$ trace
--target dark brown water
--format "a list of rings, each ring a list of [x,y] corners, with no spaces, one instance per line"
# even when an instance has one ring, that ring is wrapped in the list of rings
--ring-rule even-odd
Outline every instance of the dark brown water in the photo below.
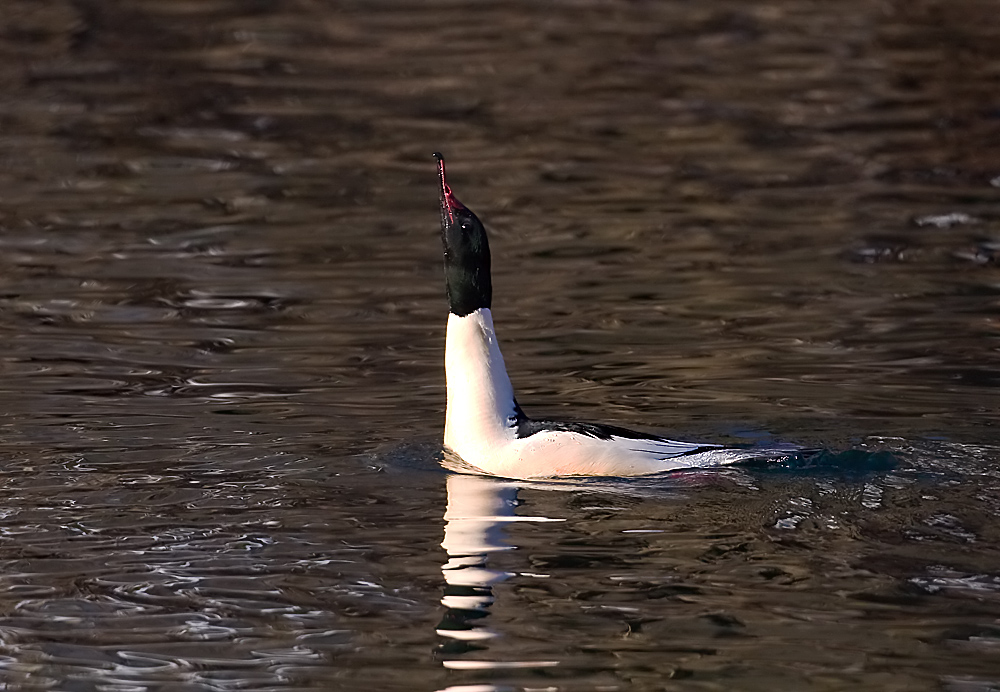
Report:
[[[511,691],[860,689],[982,692],[1000,688],[1000,83],[1000,33],[994,0],[706,2],[346,2],[311,0],[5,0],[0,15],[0,324],[3,333],[0,456],[0,682],[5,689],[138,690],[266,689]],[[519,398],[529,412],[635,425],[697,439],[779,439],[836,450],[806,465],[761,466],[643,480],[520,485],[441,472],[444,305],[432,150],[445,152],[456,193],[487,222],[494,248],[496,323]]]

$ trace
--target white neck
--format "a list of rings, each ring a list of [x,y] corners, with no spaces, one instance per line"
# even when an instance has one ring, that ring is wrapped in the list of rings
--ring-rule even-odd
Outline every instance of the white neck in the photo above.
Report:
[[[515,414],[513,391],[495,335],[491,311],[486,307],[465,316],[449,315],[447,330],[445,357],[447,389],[447,407],[444,444],[464,458],[478,458],[477,452],[482,452],[508,441],[513,435],[510,423]]]

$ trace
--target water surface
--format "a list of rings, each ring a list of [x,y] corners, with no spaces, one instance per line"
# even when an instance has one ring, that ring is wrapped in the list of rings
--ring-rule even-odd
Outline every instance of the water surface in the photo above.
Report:
[[[1000,43],[993,2],[740,2],[374,3],[236,1],[110,2],[9,0],[0,19],[0,321],[3,334],[0,457],[0,681],[12,689],[147,690],[311,689],[474,690],[846,689],[984,691],[1000,687],[1000,447],[996,445],[1000,376],[1000,112],[996,98]],[[444,303],[433,151],[445,152],[455,190],[492,233],[496,326],[519,398],[529,413],[623,424],[684,437],[725,441],[783,440],[832,450],[806,464],[761,465],[640,480],[527,485],[442,471]]]

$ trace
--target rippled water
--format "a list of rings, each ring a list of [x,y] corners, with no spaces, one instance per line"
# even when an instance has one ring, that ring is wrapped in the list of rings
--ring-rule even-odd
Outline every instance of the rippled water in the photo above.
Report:
[[[489,691],[493,690],[830,689],[983,691],[1000,688],[1000,445],[996,444],[1000,377],[1000,36],[992,0],[709,2],[414,3],[241,0],[6,0],[0,16],[0,321],[3,332],[0,467],[0,684],[10,689],[137,690],[330,689]],[[442,361],[444,305],[432,150],[446,153],[455,189],[493,234],[496,324],[520,401],[529,412],[626,424],[704,440],[776,438],[831,450],[813,460],[634,480],[531,484],[446,474],[439,465],[444,396]]]

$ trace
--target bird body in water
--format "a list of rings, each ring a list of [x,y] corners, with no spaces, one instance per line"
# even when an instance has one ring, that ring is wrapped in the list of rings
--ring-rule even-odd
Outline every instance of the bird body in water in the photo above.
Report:
[[[510,478],[535,478],[569,476],[639,476],[681,469],[717,466],[763,457],[788,456],[793,448],[743,448],[677,441],[610,425],[537,420],[527,417],[517,403],[497,339],[491,311],[492,295],[490,250],[485,228],[476,215],[457,200],[447,182],[443,155],[435,153],[439,173],[441,227],[449,308],[445,355],[447,402],[444,445],[474,471]]]

